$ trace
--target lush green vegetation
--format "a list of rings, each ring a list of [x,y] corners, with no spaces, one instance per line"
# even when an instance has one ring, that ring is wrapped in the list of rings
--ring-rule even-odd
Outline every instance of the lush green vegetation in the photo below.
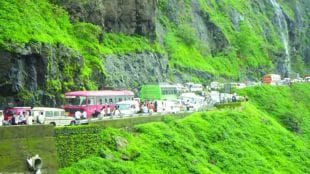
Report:
[[[168,30],[165,41],[166,48],[171,59],[170,63],[172,67],[183,67],[188,69],[188,73],[191,73],[191,70],[201,70],[217,76],[222,76],[236,79],[241,78],[242,72],[249,72],[252,76],[260,77],[262,72],[270,72],[274,70],[272,55],[282,52],[284,48],[277,33],[277,28],[271,22],[273,13],[269,13],[259,12],[252,7],[259,4],[254,5],[249,1],[227,1],[219,3],[214,0],[209,1],[203,0],[199,0],[200,8],[203,13],[203,19],[207,24],[207,28],[211,28],[209,32],[222,33],[222,36],[217,34],[215,41],[211,38],[207,41],[201,40],[200,32],[195,23],[201,20],[192,14],[191,5],[186,1],[173,4],[168,0],[161,0],[159,4],[161,11],[160,21],[164,27]],[[224,42],[227,40],[228,45],[223,51],[220,45],[214,47],[213,42]],[[284,2],[280,2],[285,5],[285,12],[291,14],[293,5],[289,6]],[[171,8],[177,8],[181,10],[172,17],[170,12]],[[266,6],[268,12],[273,11],[271,6]],[[298,63],[297,69],[301,70],[304,67]],[[233,19],[239,20],[237,24],[233,23]],[[266,29],[268,26],[268,32]]]
[[[52,4],[47,0],[38,1],[26,0],[23,4],[16,0],[11,1],[0,1],[0,16],[1,24],[0,43],[2,47],[6,47],[10,46],[9,43],[22,45],[31,42],[39,42],[51,44],[55,44],[59,43],[78,51],[84,56],[94,56],[98,56],[98,53],[104,53],[108,54],[133,52],[146,50],[151,51],[160,51],[157,45],[150,44],[148,40],[140,36],[126,36],[120,33],[118,34],[112,34],[106,33],[102,39],[103,44],[99,43],[99,35],[103,33],[99,27],[88,23],[71,23],[69,20],[69,15],[62,8]]]
[[[248,95],[253,103],[262,111],[268,114],[274,118],[286,128],[294,133],[299,136],[304,138],[310,144],[310,109],[310,88],[309,84],[295,84],[289,87],[281,87],[267,86],[252,88],[248,88],[239,92],[242,95]]]
[[[98,142],[101,142],[100,132],[101,128],[97,126],[91,125],[93,126],[84,126],[68,127],[56,128],[55,133],[57,149],[59,166],[62,167],[66,167],[79,160],[90,156],[98,154],[98,152],[100,145]]]
[[[239,93],[250,95],[250,101],[235,109],[226,109],[194,114],[181,120],[176,120],[172,117],[168,117],[162,122],[149,123],[137,126],[131,131],[109,128],[103,130],[101,134],[102,140],[98,154],[78,162],[67,168],[60,169],[60,173],[309,173],[310,158],[309,147],[309,125],[310,115],[308,110],[309,106],[309,93],[309,85],[295,85],[291,87],[275,87],[267,86],[248,89]],[[299,123],[299,131],[290,128],[290,121],[298,118],[302,115],[303,122]],[[281,113],[291,113],[294,118],[282,120]],[[293,104],[298,101],[298,106]]]
[[[145,38],[141,36],[135,35],[137,36],[128,36],[120,33],[116,34],[111,33],[107,33],[104,35],[103,44],[103,53],[106,54],[123,54],[131,52],[142,52],[146,51],[163,53],[163,48],[157,43],[152,43]]]

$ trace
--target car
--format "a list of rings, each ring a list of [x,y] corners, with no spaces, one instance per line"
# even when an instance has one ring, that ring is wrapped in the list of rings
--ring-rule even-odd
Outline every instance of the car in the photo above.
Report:
[[[157,100],[153,103],[155,104],[155,109],[157,113],[171,113],[176,114],[174,113],[179,113],[182,106],[181,105],[180,101],[176,100]]]
[[[129,100],[131,101],[124,101],[116,103],[116,107],[115,114],[117,116],[126,116],[136,114],[138,111],[139,113],[140,107],[139,109],[139,104],[138,102],[134,100]]]
[[[63,109],[58,108],[40,107],[34,107],[32,110],[32,112],[34,123],[41,124],[48,124],[52,125],[57,126],[74,125],[76,122],[74,118],[75,117],[70,117],[65,115],[65,110]]]

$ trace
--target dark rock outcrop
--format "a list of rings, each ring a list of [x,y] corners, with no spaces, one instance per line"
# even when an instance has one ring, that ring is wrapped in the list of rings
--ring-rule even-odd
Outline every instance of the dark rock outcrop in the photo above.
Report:
[[[110,32],[119,32],[131,35],[131,34],[135,34],[142,35],[152,40],[155,39],[155,24],[156,0],[90,0],[92,1],[78,0],[74,1],[68,0],[51,0],[55,3],[63,6],[70,14],[72,21],[78,21],[89,22],[101,26],[105,31]]]
[[[221,28],[216,25],[215,23],[210,20],[210,17],[208,13],[202,11],[198,1],[193,1],[191,2],[192,18],[192,24],[193,26],[196,30],[198,38],[202,41],[203,44],[208,45],[209,50],[212,55],[215,55],[223,51],[227,48],[228,44],[228,41],[221,29]]]
[[[61,103],[61,95],[66,89],[64,84],[68,82],[72,82],[76,84],[83,83],[83,82],[80,78],[80,71],[83,66],[83,59],[79,54],[72,50],[60,45],[56,46],[51,46],[46,44],[36,43],[31,43],[21,46],[11,45],[12,50],[8,51],[9,50],[0,49],[0,70],[1,68],[0,77],[0,99],[3,103],[14,102],[21,105],[38,105],[55,106]]]
[[[106,57],[105,64],[105,68],[108,74],[106,81],[106,85],[118,88],[126,88],[130,87],[132,88],[136,88],[143,84],[151,83],[162,82],[166,81],[167,77],[168,65],[168,61],[166,57],[160,54],[154,53],[150,53],[144,52],[146,53],[134,53],[123,55],[110,55]]]

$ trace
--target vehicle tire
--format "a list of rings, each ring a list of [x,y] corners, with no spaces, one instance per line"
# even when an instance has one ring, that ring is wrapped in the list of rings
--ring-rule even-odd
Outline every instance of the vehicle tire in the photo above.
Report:
[[[51,122],[50,125],[55,126],[56,126],[56,123],[55,122]]]

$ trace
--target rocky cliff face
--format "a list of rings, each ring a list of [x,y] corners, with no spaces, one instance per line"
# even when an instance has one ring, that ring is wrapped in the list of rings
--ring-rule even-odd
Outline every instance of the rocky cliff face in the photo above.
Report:
[[[131,35],[134,34],[142,35],[150,39],[155,39],[155,22],[156,0],[125,0],[127,1],[119,0],[95,0],[91,1],[79,0],[75,1],[67,0],[53,0],[54,3],[61,5],[69,12],[72,21],[78,21],[89,22],[98,25],[108,32],[119,32]]]
[[[141,84],[146,84],[152,82],[163,82],[167,80],[168,72],[168,60],[162,54],[149,53],[134,53],[126,55],[116,56],[118,55],[110,55],[106,57],[105,68],[109,75],[106,80],[106,85],[125,89],[129,86],[133,88],[139,88]]]
[[[80,78],[80,67],[82,67],[83,61],[82,57],[76,52],[60,45],[58,46],[53,46],[46,44],[33,43],[22,46],[12,45],[12,51],[8,51],[3,49],[0,50],[0,67],[1,71],[0,76],[0,99],[2,103],[7,103],[12,102],[21,105],[35,105],[56,106],[61,102],[61,93],[63,86],[61,85],[61,81],[69,81],[72,79],[74,83],[76,83],[71,87],[78,89],[74,86],[84,86],[83,82]],[[68,67],[74,68],[69,70]]]

